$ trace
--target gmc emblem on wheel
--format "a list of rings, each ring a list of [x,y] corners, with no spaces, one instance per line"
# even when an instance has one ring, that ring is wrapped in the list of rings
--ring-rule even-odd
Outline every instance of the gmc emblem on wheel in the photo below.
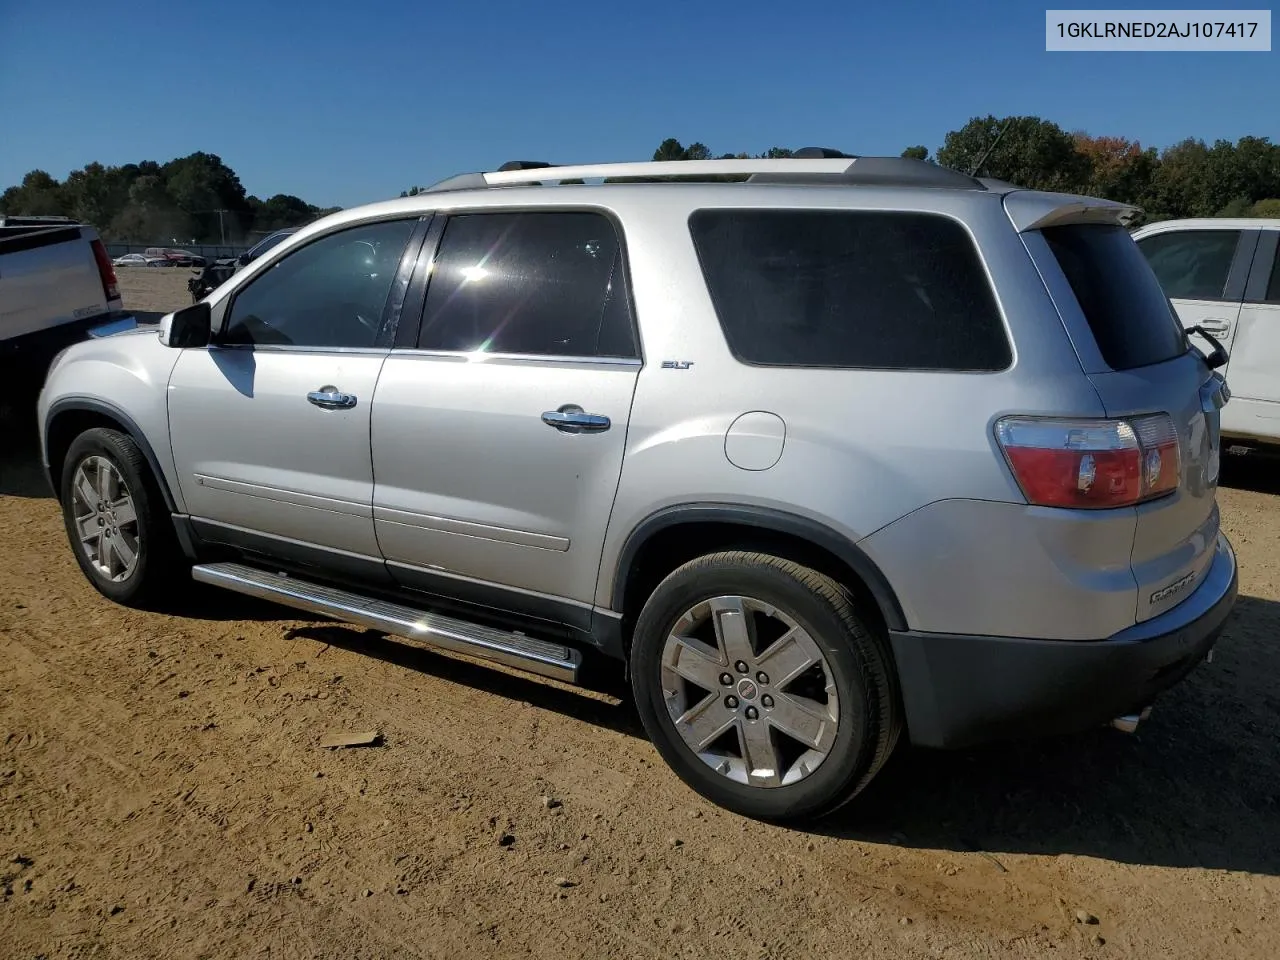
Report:
[[[1181,591],[1187,587],[1195,577],[1195,572],[1193,571],[1171,584],[1151,594],[1150,599],[1150,604],[1155,604]]]

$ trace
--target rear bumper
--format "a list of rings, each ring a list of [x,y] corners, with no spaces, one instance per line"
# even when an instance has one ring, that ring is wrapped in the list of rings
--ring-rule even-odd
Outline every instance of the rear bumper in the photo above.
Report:
[[[1227,538],[1219,533],[1214,558],[1199,588],[1175,608],[1102,641],[1065,641],[905,632],[890,632],[898,668],[910,738],[916,745],[949,748],[1014,737],[1073,733],[1143,709],[1161,692],[1179,682],[1203,659],[1217,639],[1236,601],[1238,578],[1235,555]]]

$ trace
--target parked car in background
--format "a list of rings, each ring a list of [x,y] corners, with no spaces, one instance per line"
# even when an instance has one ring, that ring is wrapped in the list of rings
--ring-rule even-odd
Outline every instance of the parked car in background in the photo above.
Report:
[[[1135,230],[1134,239],[1147,259],[1186,329],[1196,328],[1219,342],[1229,356],[1224,371],[1232,400],[1221,414],[1226,453],[1280,453],[1280,220],[1266,219],[1199,218],[1157,222]],[[1192,334],[1206,352],[1213,348],[1204,336]]]
[[[67,218],[43,217],[0,217],[0,354],[19,352],[40,356],[82,337],[92,328],[125,320],[113,265],[95,228]]]
[[[132,253],[114,258],[112,265],[126,267],[172,267],[176,265],[170,258],[159,256],[148,256],[144,254]]]
[[[207,263],[205,258],[189,251],[173,248],[150,247],[143,251],[144,255],[150,257],[155,257],[167,259],[173,265],[181,267],[203,267]]]
[[[906,158],[858,158],[815,148],[791,158],[551,167],[527,162],[447,180],[417,195],[335,213],[304,228],[158,327],[70,348],[52,368],[39,399],[42,451],[76,563],[104,597],[136,606],[171,595],[175,574],[566,682],[582,682],[589,657],[626,672],[644,728],[670,767],[708,799],[748,816],[787,820],[831,811],[864,789],[902,740],[938,748],[1111,724],[1132,730],[1157,697],[1206,659],[1235,603],[1238,575],[1216,502],[1222,380],[1173,319],[1167,298],[1125,226],[1134,210],[1111,201],[1024,190]],[[596,178],[716,179],[731,174],[746,182],[582,183]]]

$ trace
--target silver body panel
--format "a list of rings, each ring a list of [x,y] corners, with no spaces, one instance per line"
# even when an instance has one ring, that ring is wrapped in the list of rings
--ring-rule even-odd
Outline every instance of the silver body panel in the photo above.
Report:
[[[432,211],[539,208],[604,210],[614,217],[623,235],[641,350],[639,363],[574,362],[391,351],[346,354],[302,351],[167,350],[151,336],[77,346],[52,371],[40,402],[42,419],[57,400],[88,388],[129,412],[159,452],[166,477],[191,516],[383,561],[397,580],[413,569],[496,585],[611,614],[627,540],[646,519],[669,507],[710,503],[766,507],[817,522],[859,547],[884,574],[914,630],[1035,638],[1096,639],[1110,636],[1179,602],[1190,590],[1153,603],[1149,595],[1212,560],[1218,521],[1197,392],[1207,370],[1190,355],[1146,371],[1112,374],[1082,334],[1061,274],[1036,253],[1037,236],[1017,232],[1040,222],[1115,217],[1114,205],[1073,198],[944,189],[730,184],[646,184],[499,188],[425,194],[341,212],[302,229],[214,292],[214,313],[241,286],[315,235],[371,219]],[[691,211],[705,207],[927,211],[954,218],[973,236],[1014,349],[1009,368],[992,373],[763,368],[733,358],[709,297],[687,225]],[[1095,512],[1029,508],[996,445],[992,425],[1004,414],[1098,417],[1163,409],[1180,419],[1185,484],[1176,496],[1143,507]],[[567,435],[541,422],[541,413],[571,403],[611,419],[604,433]],[[352,410],[316,410],[304,396],[326,383],[360,396]]]
[[[622,467],[627,426],[638,368],[637,364],[488,358],[481,362],[464,357],[410,352],[387,360],[373,405],[374,526],[384,557],[393,564],[428,568],[591,605],[603,541]],[[539,417],[569,403],[610,419],[610,429],[597,433],[566,434],[547,425]]]
[[[170,378],[168,412],[173,456],[184,500],[191,516],[373,558],[379,554],[372,523],[373,475],[369,452],[371,399],[386,352],[316,352],[229,348],[184,351]],[[324,409],[307,402],[307,393],[331,384],[358,397],[352,409]]]

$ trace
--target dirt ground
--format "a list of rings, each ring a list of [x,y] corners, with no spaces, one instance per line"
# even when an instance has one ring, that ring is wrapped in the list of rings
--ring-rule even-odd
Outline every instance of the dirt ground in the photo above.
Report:
[[[199,272],[189,268],[161,268],[117,267],[116,272],[125,308],[142,313],[142,319],[150,319],[190,304],[191,300],[187,285],[188,280]]]
[[[946,754],[903,750],[866,794],[832,821],[801,830],[766,826],[725,813],[698,799],[664,767],[625,700],[479,667],[351,628],[191,585],[162,613],[131,612],[101,599],[79,573],[40,473],[30,415],[0,425],[0,956],[7,958],[172,957],[379,957],[750,958],[1275,958],[1280,927],[1280,486],[1268,468],[1232,466],[1220,495],[1225,526],[1239,551],[1242,599],[1213,660],[1166,696],[1136,736],[1105,730],[1065,739]],[[128,306],[163,311],[186,303],[186,271],[122,272]],[[330,751],[318,747],[324,734],[369,729],[382,733],[380,746]]]

